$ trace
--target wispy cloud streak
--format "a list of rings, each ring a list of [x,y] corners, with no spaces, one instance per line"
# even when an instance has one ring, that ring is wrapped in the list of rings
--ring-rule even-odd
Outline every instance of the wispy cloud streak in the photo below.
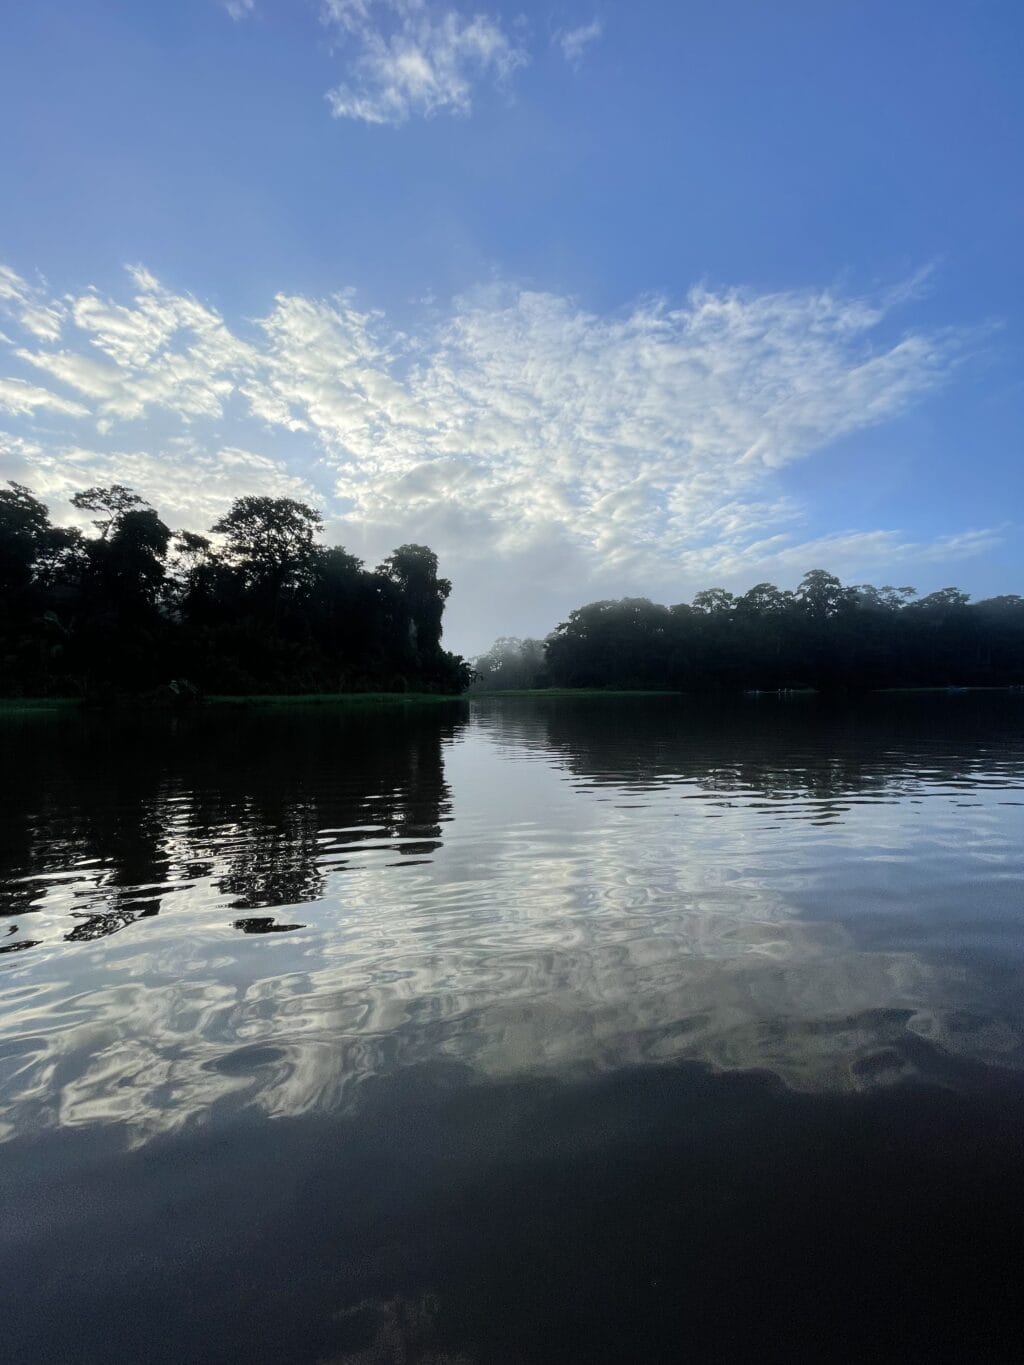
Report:
[[[588,24],[569,29],[559,29],[553,36],[552,40],[561,50],[566,60],[573,66],[578,66],[582,60],[585,51],[602,36],[604,29],[603,20],[596,18]]]
[[[347,68],[345,77],[326,97],[335,117],[399,126],[413,116],[429,117],[444,112],[460,115],[470,112],[475,86],[484,80],[500,84],[528,60],[524,50],[495,18],[479,14],[469,15],[425,0],[323,0],[323,19],[337,40],[338,51]]]

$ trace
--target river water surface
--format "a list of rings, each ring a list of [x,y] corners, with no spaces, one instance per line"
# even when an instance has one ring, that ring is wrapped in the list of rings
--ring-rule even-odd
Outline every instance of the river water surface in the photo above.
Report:
[[[752,698],[721,705],[658,697],[485,699],[416,707],[214,710],[191,719],[25,715],[0,720],[0,1248],[4,1358],[16,1361],[490,1362],[799,1359],[1019,1359],[1024,1234],[1024,696],[971,694],[882,697],[840,704],[812,698]]]

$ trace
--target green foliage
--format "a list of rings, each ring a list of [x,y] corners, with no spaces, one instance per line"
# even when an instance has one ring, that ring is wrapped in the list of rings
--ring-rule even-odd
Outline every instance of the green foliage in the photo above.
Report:
[[[100,512],[93,537],[51,525],[46,507],[23,486],[12,484],[0,497],[0,695],[112,695],[148,691],[171,678],[186,678],[206,691],[237,694],[378,691],[453,693],[466,689],[470,666],[441,647],[441,622],[451,583],[438,576],[436,555],[424,546],[402,546],[374,573],[340,547],[326,548],[316,541],[323,519],[318,511],[294,500],[259,497],[239,498],[210,531],[220,542],[188,530],[171,531],[143,500],[123,485],[85,490],[71,498],[76,509]]]

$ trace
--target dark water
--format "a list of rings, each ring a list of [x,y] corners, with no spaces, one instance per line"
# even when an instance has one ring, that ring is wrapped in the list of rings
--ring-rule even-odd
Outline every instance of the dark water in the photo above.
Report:
[[[25,718],[0,722],[0,1356],[13,1361],[515,1362],[520,1361],[1019,1359],[1024,1309],[1024,696],[882,697],[854,704],[765,699],[716,707],[666,699],[497,700],[385,711],[212,713],[192,721]]]

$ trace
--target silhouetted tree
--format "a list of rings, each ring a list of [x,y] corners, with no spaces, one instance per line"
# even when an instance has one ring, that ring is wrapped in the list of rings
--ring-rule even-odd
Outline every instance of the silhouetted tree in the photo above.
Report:
[[[425,657],[431,657],[439,647],[441,635],[441,621],[445,603],[453,587],[448,579],[438,577],[438,558],[428,547],[408,543],[399,548],[381,566],[380,571],[400,588],[408,614],[411,627],[410,637],[414,648]]]
[[[715,614],[728,611],[732,607],[734,599],[732,594],[720,588],[714,588],[700,592],[694,597],[692,605],[694,610],[703,614]]]
[[[309,586],[317,558],[315,538],[322,524],[322,514],[307,505],[291,499],[262,496],[247,496],[236,500],[227,514],[213,525],[213,532],[224,536],[224,562],[235,570],[245,589],[275,609],[284,593]]]
[[[128,487],[118,484],[104,487],[95,487],[75,493],[71,499],[72,505],[78,510],[98,511],[105,514],[93,522],[101,534],[101,539],[106,540],[112,528],[126,512],[138,507],[145,506],[144,500]]]
[[[562,686],[783,689],[796,687],[851,688],[891,686],[1024,684],[1024,599],[1012,594],[973,604],[959,589],[947,588],[915,601],[914,588],[862,584],[850,588],[825,570],[811,570],[793,594],[761,582],[737,598],[719,587],[696,594],[691,607],[681,603],[667,609],[644,599],[595,602],[573,612],[545,642],[549,683]]]
[[[809,616],[821,620],[838,615],[844,608],[853,604],[855,590],[845,589],[837,577],[821,569],[814,569],[805,574],[795,594],[795,599]]]
[[[146,612],[155,611],[161,596],[165,574],[165,560],[171,533],[153,509],[133,510],[126,512],[117,519],[114,532],[104,546],[105,553],[98,557],[104,574],[106,593],[124,609]]]
[[[146,690],[172,678],[188,678],[210,691],[321,691],[408,688],[457,692],[469,684],[469,665],[441,648],[442,615],[452,584],[438,575],[437,557],[425,546],[403,545],[373,573],[342,548],[319,545],[320,512],[288,498],[239,498],[211,530],[221,543],[189,530],[171,531],[142,498],[123,485],[86,489],[71,499],[77,509],[97,512],[94,537],[51,525],[46,507],[25,487],[15,484],[0,492],[0,690],[5,693],[110,693]]]
[[[133,692],[183,677],[213,692],[390,690],[462,691],[471,679],[470,665],[441,647],[442,617],[452,584],[439,574],[437,556],[426,546],[402,544],[373,572],[342,548],[320,545],[321,513],[293,499],[252,496],[238,499],[211,530],[222,543],[190,530],[171,531],[142,498],[124,485],[90,488],[72,497],[76,509],[97,512],[94,536],[51,524],[46,506],[23,484],[0,489],[0,693],[15,694]],[[572,612],[544,642],[501,639],[477,661],[479,688],[540,686],[697,689],[859,688],[887,686],[1024,684],[1024,599],[1012,593],[976,603],[954,586],[918,598],[910,586],[846,585],[825,570],[813,569],[792,593],[762,581],[738,597],[718,586],[668,608],[641,597],[593,602]]]
[[[5,595],[25,588],[31,583],[34,569],[44,538],[51,530],[47,508],[24,486],[11,480],[8,489],[0,489],[0,589]]]

